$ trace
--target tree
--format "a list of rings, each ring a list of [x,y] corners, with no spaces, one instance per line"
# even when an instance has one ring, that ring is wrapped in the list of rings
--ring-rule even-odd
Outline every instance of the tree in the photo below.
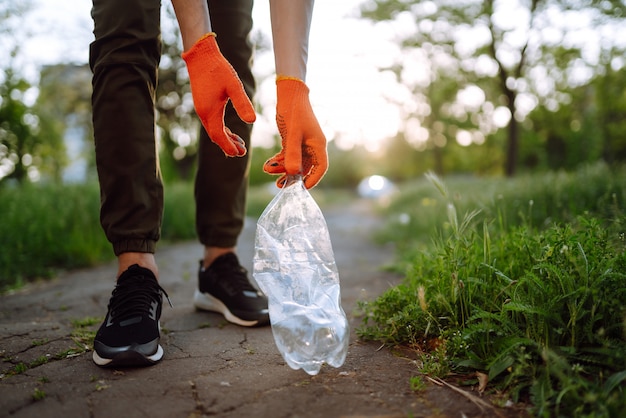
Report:
[[[40,120],[41,131],[44,136],[46,147],[42,148],[40,158],[45,162],[44,169],[53,179],[61,181],[67,166],[76,160],[84,160],[87,168],[95,168],[95,154],[93,150],[93,133],[91,107],[91,71],[87,64],[68,64],[63,63],[45,66],[40,70],[39,94],[33,108]],[[60,143],[68,145],[61,147],[64,155],[57,155],[51,147],[56,147]],[[84,180],[83,176],[96,171],[88,169],[86,173],[79,173],[80,177],[72,180]]]
[[[3,57],[0,69],[0,182],[9,178],[21,183],[29,179],[35,180],[50,167],[61,167],[64,161],[65,152],[61,136],[49,119],[37,113],[31,103],[38,90],[20,74],[19,67],[20,43],[16,36],[16,28],[23,23],[22,16],[31,6],[30,2],[16,2],[2,1],[0,5],[0,31],[3,47],[2,51],[7,55]],[[59,172],[52,168],[51,172]]]
[[[505,123],[507,130],[505,173],[510,176],[515,175],[519,157],[519,136],[520,124],[534,107],[542,103],[555,110],[569,89],[590,80],[597,69],[594,57],[584,51],[584,41],[574,37],[582,22],[586,32],[601,36],[599,28],[612,24],[625,15],[626,7],[622,1],[578,0],[520,0],[516,2],[500,0],[467,0],[463,1],[441,0],[377,0],[363,5],[362,16],[377,21],[392,21],[404,24],[398,36],[404,55],[398,66],[407,68],[406,57],[419,57],[432,74],[437,74],[443,61],[446,67],[456,69],[457,93],[471,86],[479,87],[484,95],[483,103],[471,109],[466,108],[454,113],[457,120],[468,118],[476,129],[485,136],[490,135]],[[439,77],[431,77],[431,86],[418,86],[413,90],[420,91],[429,100],[427,89],[438,90]],[[441,108],[458,109],[462,105],[457,94],[456,99]],[[603,37],[600,48],[610,48],[614,41]],[[411,78],[409,74],[399,79],[401,83]],[[436,54],[416,53],[435,49]]]
[[[24,181],[27,177],[27,168],[32,162],[32,151],[36,142],[35,134],[36,118],[29,112],[28,108],[22,101],[24,92],[30,88],[29,84],[24,80],[16,75],[12,68],[3,69],[4,81],[0,86],[0,96],[2,100],[0,104],[0,178],[13,178],[19,183]]]
[[[593,84],[596,95],[597,111],[598,116],[596,125],[603,138],[603,144],[602,155],[604,160],[609,163],[613,163],[617,161],[626,161],[626,118],[623,116],[626,115],[626,67],[616,68],[612,65],[614,57],[619,57],[619,55],[612,50],[608,57],[604,58],[603,68],[604,72],[601,76],[597,77]],[[625,51],[620,51],[622,57]]]

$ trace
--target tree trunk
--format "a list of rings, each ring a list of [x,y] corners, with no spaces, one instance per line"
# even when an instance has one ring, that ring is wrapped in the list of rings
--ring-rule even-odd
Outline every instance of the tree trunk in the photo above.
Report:
[[[508,129],[508,137],[506,158],[505,167],[505,172],[507,177],[513,177],[516,173],[518,156],[519,142],[519,125],[515,117],[515,102],[516,94],[513,90],[506,88],[505,90],[508,102],[507,107],[511,114],[511,118],[508,124],[507,131]]]

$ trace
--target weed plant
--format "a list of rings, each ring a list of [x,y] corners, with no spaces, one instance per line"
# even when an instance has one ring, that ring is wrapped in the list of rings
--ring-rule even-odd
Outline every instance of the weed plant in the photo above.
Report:
[[[612,172],[606,166],[593,166],[568,175],[562,173],[514,181],[515,189],[499,188],[480,180],[462,180],[464,194],[472,193],[472,203],[481,210],[472,210],[461,193],[451,193],[435,175],[428,176],[434,188],[443,198],[429,205],[442,207],[432,217],[440,222],[429,244],[407,234],[400,237],[406,278],[400,286],[390,289],[374,302],[361,302],[361,308],[366,314],[363,326],[357,331],[362,338],[380,340],[391,345],[409,345],[419,351],[425,371],[472,373],[478,371],[488,376],[491,390],[504,391],[514,401],[529,402],[535,416],[606,417],[626,416],[626,264],[623,203],[626,178],[623,171]],[[410,213],[411,199],[404,194],[404,203],[395,208]],[[462,212],[457,208],[458,201],[468,209]],[[411,229],[412,234],[421,234],[423,229]]]

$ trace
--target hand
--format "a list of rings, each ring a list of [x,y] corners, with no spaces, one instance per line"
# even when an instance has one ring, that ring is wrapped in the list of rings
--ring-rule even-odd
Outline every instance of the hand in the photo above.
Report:
[[[192,94],[196,111],[211,140],[217,144],[227,156],[244,156],[247,151],[243,140],[224,125],[224,116],[225,106],[230,98],[238,115],[245,123],[253,123],[256,117],[252,103],[246,94],[243,85],[235,71],[221,53],[217,44],[215,33],[209,33],[196,42],[190,49],[182,54],[188,68]]]
[[[328,169],[328,158],[326,148],[326,139],[314,114],[309,99],[309,90],[303,81],[295,78],[279,77],[277,81],[277,108],[276,119],[280,135],[282,139],[282,150],[264,163],[264,171],[270,174],[282,174],[276,182],[277,186],[282,188],[288,175],[302,174],[305,187],[309,189],[317,185]]]

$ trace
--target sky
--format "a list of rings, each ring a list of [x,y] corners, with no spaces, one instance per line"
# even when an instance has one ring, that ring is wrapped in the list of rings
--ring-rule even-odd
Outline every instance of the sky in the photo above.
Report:
[[[391,62],[392,56],[398,52],[398,48],[390,39],[389,33],[357,17],[359,4],[364,0],[352,0],[330,1],[316,1],[310,37],[307,83],[311,91],[310,96],[313,108],[328,139],[336,138],[339,146],[346,149],[359,144],[372,151],[378,150],[384,141],[395,135],[400,125],[400,113],[398,107],[390,103],[386,98],[397,86],[390,77],[377,70],[379,65]],[[34,72],[39,65],[61,62],[86,63],[88,59],[88,47],[93,38],[92,31],[93,25],[90,14],[91,0],[35,0],[36,8],[29,17],[29,24],[33,33],[23,45],[27,69]],[[271,145],[277,132],[274,121],[275,87],[272,76],[258,86],[256,101],[263,105],[264,114],[258,116],[253,133],[253,144],[266,146]],[[256,0],[253,13],[255,25],[254,31],[262,31],[270,40],[269,1]],[[256,55],[253,69],[256,74],[266,76],[275,70],[272,52]],[[169,4],[169,0],[164,0],[163,5]]]

